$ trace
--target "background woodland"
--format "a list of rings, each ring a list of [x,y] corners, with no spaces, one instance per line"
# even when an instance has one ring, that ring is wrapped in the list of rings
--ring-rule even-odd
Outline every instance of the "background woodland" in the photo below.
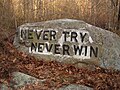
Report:
[[[86,22],[108,30],[117,30],[117,32],[120,28],[120,0],[0,0],[0,27],[8,29],[14,29],[18,27],[19,25],[30,22],[37,22],[49,20],[60,19],[65,18],[74,19],[83,20]]]

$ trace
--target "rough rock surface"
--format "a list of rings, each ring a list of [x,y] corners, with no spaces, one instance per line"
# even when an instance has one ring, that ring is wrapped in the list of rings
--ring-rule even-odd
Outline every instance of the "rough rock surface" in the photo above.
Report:
[[[34,84],[36,82],[40,82],[40,80],[34,77],[27,75],[23,73],[18,72],[14,72],[13,74],[13,78],[12,82],[15,82],[13,84],[11,82],[11,86],[12,84],[13,86],[14,88],[18,88],[24,86],[28,84]]]
[[[91,88],[86,86],[80,85],[67,85],[69,86],[65,86],[59,89],[60,90],[94,90]]]
[[[111,68],[120,70],[120,37],[114,33],[91,25],[84,22],[84,21],[68,19],[60,19],[56,20],[53,20],[44,22],[30,23],[25,24],[20,26],[17,31],[18,33],[15,38],[14,43],[14,44],[18,50],[28,53],[30,53],[38,58],[48,60],[56,60],[60,62],[69,63],[75,63],[80,61],[81,63],[78,64],[79,67],[85,67],[92,68],[89,66],[94,66],[95,65],[106,68]],[[33,39],[33,40],[29,40],[28,38],[22,38],[20,37],[21,33],[21,30],[28,30],[26,31],[33,30],[51,30],[49,29],[56,30],[58,34],[57,38],[58,37],[59,39],[56,40],[60,40],[60,37],[58,36],[63,34],[60,33],[60,35],[59,32],[66,31],[70,32],[74,31],[78,33],[80,33],[81,31],[82,36],[86,35],[83,33],[87,33],[87,35],[84,39],[83,37],[84,40],[81,44],[75,43],[71,43],[70,40],[67,42],[64,43],[66,43],[70,45],[72,48],[72,44],[77,45],[83,45],[96,47],[97,45],[98,49],[98,52],[96,57],[90,57],[89,49],[87,52],[88,53],[85,57],[85,51],[81,51],[84,55],[79,57],[75,56],[72,53],[69,58],[69,55],[57,55],[53,53],[46,53],[46,51],[43,51],[43,53],[33,53],[29,51],[30,42],[34,41],[35,42],[43,42],[50,43],[52,42],[50,41],[41,41]],[[73,34],[73,39],[76,40],[76,34]],[[52,43],[60,42],[59,43],[59,44],[63,43],[65,42],[54,41]],[[29,34],[29,38],[31,39],[32,36],[30,32]],[[80,38],[77,38],[78,42],[83,39]],[[74,50],[70,50],[70,53],[74,52],[72,51]],[[47,35],[45,38],[47,39]],[[94,51],[91,53],[95,53]],[[51,37],[54,38],[54,37],[55,36]],[[60,51],[62,51],[61,48]],[[94,50],[96,50],[95,48]]]
[[[1,84],[0,86],[0,90],[10,90],[8,89],[13,90],[15,90],[13,89],[17,90],[21,88],[26,85],[33,84],[35,84],[35,82],[42,82],[40,80],[36,78],[26,74],[19,72],[13,72],[12,75],[13,78],[11,80],[9,84],[9,86],[5,85],[6,84]]]
[[[31,84],[29,85],[34,84],[37,82],[42,83],[43,81],[44,80],[40,80],[36,78],[20,72],[14,72],[13,74],[13,78],[10,82],[10,86],[9,87],[4,84],[0,84],[0,90],[16,90],[20,89],[21,90],[21,88],[25,86]],[[92,90],[94,89],[81,85],[67,85],[69,86],[64,86],[58,89],[59,90]]]

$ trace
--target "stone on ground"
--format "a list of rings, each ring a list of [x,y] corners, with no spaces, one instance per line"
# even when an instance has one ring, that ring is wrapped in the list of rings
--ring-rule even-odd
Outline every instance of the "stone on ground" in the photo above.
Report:
[[[69,63],[74,64],[72,63],[80,62],[77,66],[84,68],[86,68],[93,69],[95,64],[96,65],[104,68],[111,69],[116,69],[120,70],[120,37],[114,33],[100,28],[96,27],[85,22],[80,20],[66,19],[60,19],[56,20],[47,21],[43,22],[31,23],[24,24],[19,27],[17,31],[18,33],[15,38],[14,40],[14,44],[19,51],[25,52],[34,56],[37,58],[44,60],[50,60],[48,61],[55,60],[64,63]]]

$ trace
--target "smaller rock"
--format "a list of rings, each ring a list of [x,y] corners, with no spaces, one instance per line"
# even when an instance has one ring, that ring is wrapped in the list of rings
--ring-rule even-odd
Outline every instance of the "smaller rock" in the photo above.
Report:
[[[91,88],[86,86],[80,85],[76,85],[70,84],[72,85],[65,86],[59,89],[60,90],[94,90]]]
[[[11,75],[13,75],[13,79],[10,81],[9,86],[9,87],[4,84],[0,84],[0,90],[17,90],[29,84],[35,84],[36,82],[41,83],[46,80],[41,80],[26,74],[19,72],[15,72]],[[77,85],[71,84],[71,85],[60,87],[62,88],[56,89],[59,90],[94,90],[92,88],[85,86],[81,85]]]
[[[36,82],[40,82],[40,80],[36,78],[26,74],[19,72],[14,72],[13,75],[13,80],[11,82],[11,86],[15,88],[16,89],[24,86],[28,84],[34,84]]]
[[[0,84],[0,90],[8,90],[8,86],[7,86],[4,84]],[[10,89],[9,88],[9,90],[10,90]]]

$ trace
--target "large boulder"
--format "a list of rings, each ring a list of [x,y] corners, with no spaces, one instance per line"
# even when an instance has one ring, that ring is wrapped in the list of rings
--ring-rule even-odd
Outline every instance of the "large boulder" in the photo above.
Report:
[[[93,68],[94,66],[95,65],[106,68],[111,68],[120,70],[120,37],[114,33],[91,25],[86,23],[85,22],[80,20],[64,19],[57,19],[59,20],[44,21],[46,22],[29,23],[25,24],[18,27],[17,32],[18,32],[14,40],[14,44],[18,50],[32,55],[42,60],[56,60],[60,62],[71,64],[79,62],[79,64],[77,64],[77,66],[82,67]]]

